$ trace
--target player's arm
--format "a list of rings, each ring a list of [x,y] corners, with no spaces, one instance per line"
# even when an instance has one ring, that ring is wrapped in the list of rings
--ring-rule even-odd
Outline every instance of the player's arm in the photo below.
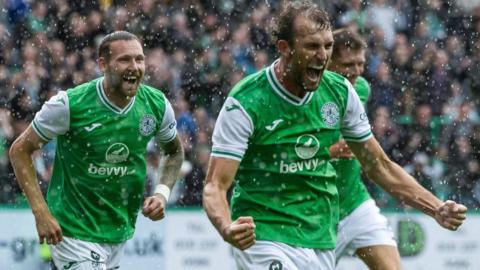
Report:
[[[412,177],[407,173],[398,165],[390,160],[371,133],[371,129],[364,108],[351,84],[346,82],[349,92],[346,113],[342,121],[342,134],[346,140],[350,148],[362,165],[362,168],[367,175],[384,189],[398,199],[422,211],[435,218],[440,225],[448,229],[454,230],[464,222],[466,210],[466,207],[451,201],[443,202],[423,187]]]
[[[24,191],[34,214],[40,243],[43,243],[45,239],[48,244],[56,244],[63,239],[61,229],[58,223],[49,210],[40,190],[36,174],[31,155],[37,150],[41,148],[45,143],[54,138],[67,132],[70,125],[70,115],[68,94],[64,91],[60,91],[43,105],[41,109],[36,115],[32,123],[15,141],[12,145],[9,153],[11,161],[17,180]]]
[[[159,131],[155,139],[156,144],[162,149],[163,155],[160,162],[160,176],[154,191],[154,195],[145,199],[142,211],[144,215],[152,220],[159,220],[164,218],[165,214],[165,210],[170,194],[170,192],[175,184],[179,174],[180,169],[184,159],[184,153],[182,145],[177,133],[176,132],[176,123],[173,111],[169,102],[166,99],[166,108],[163,120]]]
[[[227,200],[227,192],[231,185],[238,169],[239,161],[221,157],[211,157],[207,173],[203,194],[203,206],[210,220],[225,241],[242,250],[247,249],[255,243],[255,234],[254,230],[255,226],[252,217],[240,217],[233,223],[231,219],[229,207]]]
[[[35,170],[32,159],[32,154],[48,142],[41,138],[33,129],[31,125],[14,141],[11,147],[9,153],[11,163],[17,179],[27,198],[34,214],[40,243],[43,243],[45,239],[48,244],[56,244],[63,239],[61,229],[58,223],[49,210],[38,183]]]
[[[397,164],[389,159],[374,137],[370,137],[367,141],[361,142],[347,142],[350,148],[362,165],[362,168],[369,177],[371,179],[396,198],[435,218],[440,225],[451,230],[455,230],[463,223],[467,209],[464,205],[449,201],[443,202],[423,187],[411,176]]]
[[[170,194],[170,192],[175,184],[179,174],[180,168],[184,159],[184,153],[182,145],[178,135],[175,135],[175,138],[171,141],[162,146],[163,154],[160,164],[160,176],[153,195],[145,199],[142,212],[147,217],[154,221],[162,219],[165,217],[165,210]]]
[[[203,205],[209,219],[225,241],[235,247],[243,250],[251,246],[255,243],[255,225],[252,217],[240,217],[236,220],[232,222],[227,197],[227,192],[232,184],[238,169],[241,160],[248,146],[248,141],[253,132],[253,123],[251,118],[238,101],[231,97],[228,97],[217,119],[212,138],[213,144],[212,151],[203,192]]]
[[[161,166],[160,170],[161,172],[159,180],[159,185],[165,185],[171,190],[175,184],[179,174],[180,168],[184,160],[184,151],[180,139],[177,134],[174,139],[162,146],[163,152],[163,156],[161,162],[160,161]]]

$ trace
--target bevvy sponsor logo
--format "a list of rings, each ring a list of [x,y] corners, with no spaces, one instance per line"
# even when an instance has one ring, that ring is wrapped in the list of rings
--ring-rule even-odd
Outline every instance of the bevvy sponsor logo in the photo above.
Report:
[[[134,172],[128,172],[128,166],[113,166],[107,164],[115,164],[121,163],[127,161],[130,153],[128,146],[122,143],[114,143],[108,147],[105,153],[105,159],[107,166],[103,165],[96,165],[92,163],[89,164],[88,171],[89,174],[103,176],[119,176],[121,177]]]
[[[295,148],[295,153],[303,160],[289,163],[282,160],[279,167],[280,173],[292,173],[304,171],[312,171],[316,170],[318,166],[322,165],[325,161],[318,158],[313,158],[317,153],[319,149],[320,145],[318,139],[314,136],[310,134],[305,134],[297,138]]]

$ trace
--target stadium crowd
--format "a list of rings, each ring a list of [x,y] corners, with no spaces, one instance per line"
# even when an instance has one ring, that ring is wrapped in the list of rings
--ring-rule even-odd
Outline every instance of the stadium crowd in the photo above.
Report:
[[[192,0],[178,1],[162,0],[119,1],[115,0],[81,1],[54,0],[38,1],[16,0],[0,0],[0,148],[0,203],[17,204],[24,201],[8,160],[9,145],[23,131],[44,102],[57,92],[100,76],[95,60],[97,43],[105,34],[115,30],[126,30],[136,34],[144,41],[146,60],[146,83],[163,90],[173,104],[180,134],[185,147],[186,161],[182,167],[182,180],[174,193],[173,204],[185,206],[199,206],[210,152],[211,135],[216,117],[231,86],[243,77],[264,67],[276,57],[269,36],[270,17],[279,7],[281,1],[229,0],[214,1]],[[367,61],[364,76],[371,84],[372,96],[368,104],[369,117],[375,135],[389,156],[400,164],[426,187],[443,199],[452,198],[472,208],[480,208],[480,81],[477,76],[480,72],[480,4],[472,5],[476,1],[412,0],[353,0],[349,1],[315,1],[330,13],[334,28],[348,27],[362,34],[368,44]],[[46,191],[52,168],[56,144],[52,142],[33,157],[42,188]],[[368,184],[379,207],[402,207],[372,184]],[[152,145],[148,158],[148,184],[158,176],[159,160]]]

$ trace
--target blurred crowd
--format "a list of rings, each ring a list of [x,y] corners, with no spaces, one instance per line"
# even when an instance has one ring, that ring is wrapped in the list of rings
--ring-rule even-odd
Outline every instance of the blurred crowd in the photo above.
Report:
[[[280,6],[280,1],[228,0],[213,1],[193,0],[178,1],[168,0],[108,0],[86,1],[49,0],[41,1],[15,0],[0,0],[0,131],[0,203],[21,203],[23,199],[8,160],[9,145],[28,125],[45,100],[60,91],[102,75],[96,65],[96,47],[104,34],[117,30],[126,30],[138,35],[145,44],[146,72],[145,82],[164,91],[174,106],[180,135],[186,149],[186,161],[182,167],[182,178],[175,190],[172,203],[184,206],[201,206],[201,192],[210,153],[210,140],[216,117],[230,88],[243,77],[268,65],[277,56],[269,37],[270,19]],[[348,27],[362,34],[368,44],[367,59],[364,77],[371,83],[372,93],[368,106],[370,120],[375,135],[390,157],[418,179],[420,183],[443,199],[452,198],[475,208],[480,207],[480,79],[480,4],[466,0],[451,1],[435,0],[347,0],[341,1],[315,1],[330,14],[334,28]],[[52,141],[33,157],[41,187],[45,192],[50,178],[56,143]],[[148,192],[158,173],[159,159],[154,145],[148,148]],[[403,207],[386,195],[366,179],[369,188],[381,207]]]

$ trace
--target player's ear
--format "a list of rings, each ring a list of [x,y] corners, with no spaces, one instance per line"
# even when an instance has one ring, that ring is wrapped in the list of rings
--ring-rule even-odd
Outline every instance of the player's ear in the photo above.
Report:
[[[99,68],[103,74],[104,73],[105,73],[106,68],[107,64],[107,59],[106,61],[105,57],[99,57],[98,60],[98,64]]]
[[[277,49],[281,55],[282,57],[287,58],[289,57],[291,53],[291,49],[289,44],[288,41],[281,39],[276,42]]]

